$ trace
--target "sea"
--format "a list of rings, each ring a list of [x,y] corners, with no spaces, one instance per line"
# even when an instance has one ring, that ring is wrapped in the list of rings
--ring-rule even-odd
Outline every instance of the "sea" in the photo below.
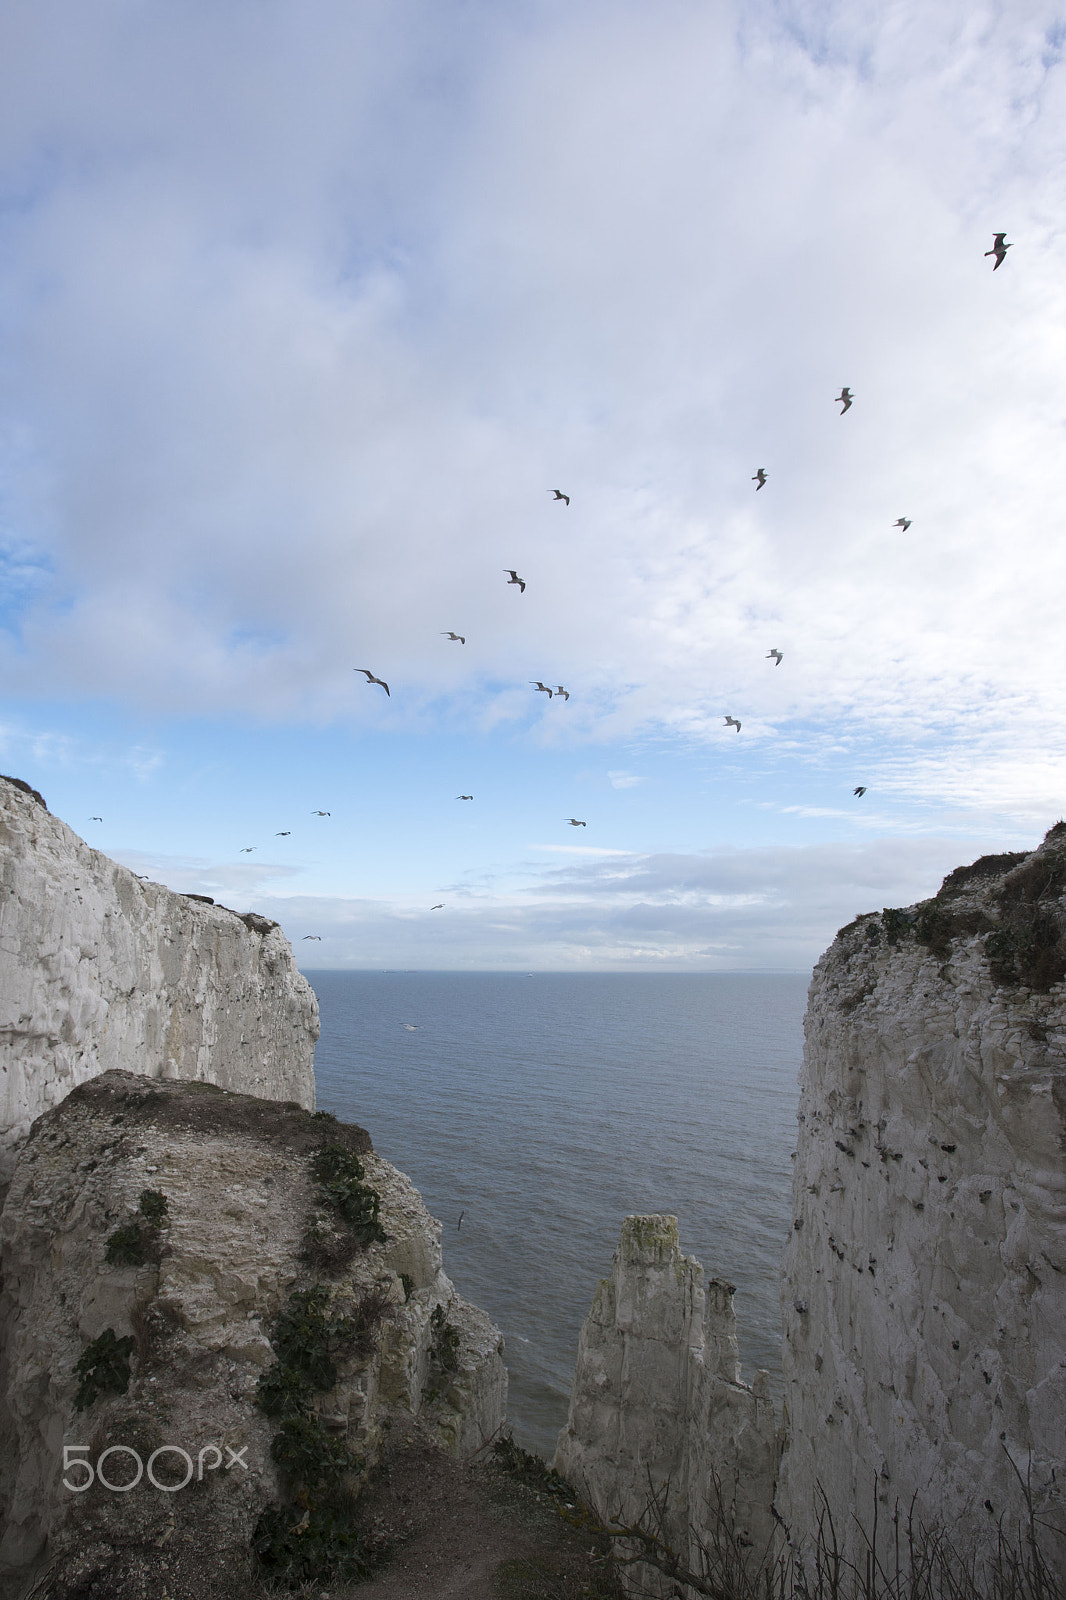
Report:
[[[550,1459],[566,1416],[579,1332],[599,1280],[609,1272],[622,1220],[629,1213],[669,1212],[678,1216],[682,1249],[736,1285],[739,1350],[745,1381],[763,1367],[780,1394],[779,1267],[791,1220],[791,1176],[808,975],[458,973],[392,972],[308,972],[320,1003],[321,1033],[315,1056],[318,1107],[367,1128],[377,1152],[408,1174],[443,1227],[444,1269],[461,1294],[488,1312],[504,1333],[509,1380],[508,1422],[518,1442]]]

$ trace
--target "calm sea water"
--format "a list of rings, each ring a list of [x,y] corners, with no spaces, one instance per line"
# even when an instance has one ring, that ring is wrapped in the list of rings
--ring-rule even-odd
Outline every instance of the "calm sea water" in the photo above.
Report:
[[[444,1228],[445,1269],[463,1295],[488,1311],[504,1332],[510,1381],[509,1420],[519,1441],[549,1456],[565,1419],[578,1335],[599,1278],[607,1274],[623,1216],[633,1212],[671,1212],[679,1217],[682,1249],[736,1284],[740,1354],[746,1378],[764,1366],[779,1380],[779,1281],[781,1256],[790,1223],[791,1165],[807,976],[784,975],[317,973],[308,974],[320,1001],[322,1029],[315,1059],[319,1106],[368,1128],[377,1151],[409,1175]]]

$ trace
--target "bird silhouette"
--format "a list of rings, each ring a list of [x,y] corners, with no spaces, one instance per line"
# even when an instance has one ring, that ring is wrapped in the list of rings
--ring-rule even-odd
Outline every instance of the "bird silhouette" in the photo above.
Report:
[[[92,816],[89,820],[101,822],[103,821],[102,817],[96,816]]]
[[[992,250],[985,252],[985,256],[995,256],[994,272],[1005,261],[1006,251],[1013,246],[1005,241],[1005,232],[994,233],[994,245]]]
[[[866,786],[856,786],[853,792],[855,796],[860,797],[866,793]]]
[[[321,817],[327,816],[331,816],[331,812],[327,811],[318,810],[314,810],[311,814]]]
[[[842,387],[841,394],[833,399],[837,402],[842,402],[842,410],[840,415],[844,415],[851,406],[854,398],[852,395],[849,387]]]
[[[459,642],[465,646],[466,640],[465,636],[460,636],[453,631],[447,630],[449,631],[442,631],[442,636],[446,636],[449,640]]]
[[[274,835],[277,837],[285,837],[290,836],[292,830],[284,830],[286,831],[279,832]]]
[[[257,847],[243,847],[239,853],[251,853],[257,849]]]
[[[556,697],[564,698],[564,700],[568,700],[570,696],[569,692],[562,684],[555,687],[554,693]]]
[[[438,903],[438,904],[430,908],[431,910],[440,909],[444,909],[444,903]]]
[[[898,527],[905,533],[911,524],[911,520],[904,517],[899,517],[892,527]]]
[[[757,483],[757,492],[767,483],[767,475],[764,467],[759,467],[752,480]]]
[[[520,592],[525,593],[526,584],[524,580],[519,577],[514,569],[501,569],[510,574],[508,581],[509,584],[517,584],[520,588]]]
[[[783,653],[775,647],[769,650],[765,659],[773,658],[775,662],[775,666],[779,666],[783,658]]]
[[[574,818],[564,819],[563,820],[568,822],[572,826],[579,826],[586,827],[587,823]]]
[[[741,732],[741,722],[731,715],[727,715],[724,720],[725,724],[735,726],[737,732]]]
[[[311,935],[307,935],[303,936],[303,940],[315,940],[321,943],[321,936]]]
[[[472,801],[473,797],[474,796],[466,794],[462,794],[458,796],[455,798],[462,801]]]
[[[551,699],[553,691],[550,688],[539,681],[529,680],[538,692],[545,692]]]
[[[383,687],[387,695],[391,698],[388,684],[383,680],[376,676],[368,669],[353,669],[353,670],[365,673],[369,684],[375,684]]]
[[[462,1221],[465,1214],[465,1207],[460,1213],[458,1218],[457,1225],[457,1231],[461,1230]]]
[[[555,489],[549,492],[553,494],[556,501],[564,501],[568,507],[570,503],[570,497],[558,489]]]

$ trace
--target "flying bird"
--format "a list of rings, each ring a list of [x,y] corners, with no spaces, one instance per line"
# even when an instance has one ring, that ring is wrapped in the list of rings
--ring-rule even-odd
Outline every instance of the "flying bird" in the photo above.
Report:
[[[570,695],[568,690],[566,690],[564,686],[559,685],[555,687],[554,693],[556,697],[561,697],[568,701]]]
[[[741,722],[731,715],[727,715],[724,720],[725,724],[735,726],[737,733],[741,732]]]
[[[457,1224],[457,1231],[461,1230],[462,1221],[465,1214],[465,1208],[460,1212]]]
[[[292,830],[285,830],[285,831],[276,833],[275,836],[278,837],[283,837],[290,836]]]
[[[96,816],[92,816],[89,820],[101,822],[103,821],[102,817]]]
[[[579,826],[586,827],[587,823],[574,818],[564,819],[563,820],[568,822],[572,826]]]
[[[430,908],[431,910],[440,909],[444,909],[444,903],[438,903],[438,904]]]
[[[331,812],[327,811],[318,810],[314,810],[311,814],[321,817],[326,816],[331,816]]]
[[[243,847],[239,853],[251,853],[257,849],[257,847]]]
[[[405,1029],[408,1031],[420,1031],[420,1025],[404,1024]]]
[[[462,801],[471,801],[474,797],[471,795],[465,794],[461,794],[455,798]]]
[[[551,699],[553,691],[550,688],[539,681],[529,680],[538,692],[545,692]]]
[[[304,940],[315,940],[321,943],[321,936],[309,935],[302,936]]]
[[[764,468],[761,466],[751,480],[757,483],[757,491],[763,487],[767,481],[767,475]]]
[[[557,489],[555,489],[549,492],[553,494],[556,501],[564,501],[568,507],[570,503],[570,496]]]
[[[369,684],[375,684],[383,687],[387,695],[391,698],[388,684],[383,680],[371,673],[369,669],[352,669],[365,673]]]
[[[446,636],[449,640],[459,642],[465,646],[466,640],[465,636],[460,636],[453,631],[442,631],[442,636]]]
[[[842,387],[840,395],[834,398],[834,402],[842,402],[842,410],[840,415],[844,415],[851,406],[853,402],[853,397],[849,387]]]
[[[783,653],[775,647],[769,650],[765,659],[773,658],[775,662],[775,666],[779,666],[783,658]]]
[[[898,527],[905,533],[911,525],[911,520],[904,517],[899,517],[892,527]]]
[[[1005,232],[994,233],[994,244],[993,249],[985,253],[985,257],[995,256],[994,272],[1002,264],[1005,259],[1007,249],[1012,248],[1011,244],[1005,242]]]
[[[525,580],[519,577],[514,569],[501,569],[509,573],[508,584],[517,584],[520,588],[520,592],[524,593],[526,586]]]
[[[853,792],[856,797],[860,797],[866,793],[866,786],[856,786]]]

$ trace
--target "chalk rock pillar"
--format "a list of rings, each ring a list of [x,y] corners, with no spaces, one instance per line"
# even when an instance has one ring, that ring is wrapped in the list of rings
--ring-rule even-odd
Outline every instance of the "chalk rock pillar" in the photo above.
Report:
[[[715,1278],[705,1290],[703,1266],[680,1251],[677,1218],[667,1215],[627,1216],[609,1278],[602,1280],[581,1333],[567,1426],[560,1435],[554,1465],[605,1522],[646,1527],[671,1546],[691,1571],[705,1571],[708,1552],[727,1526],[732,1548],[751,1549],[769,1539],[777,1444],[774,1414],[762,1374],[751,1389],[740,1382],[732,1285]],[[639,1574],[640,1593],[655,1593],[656,1576],[645,1567]]]

